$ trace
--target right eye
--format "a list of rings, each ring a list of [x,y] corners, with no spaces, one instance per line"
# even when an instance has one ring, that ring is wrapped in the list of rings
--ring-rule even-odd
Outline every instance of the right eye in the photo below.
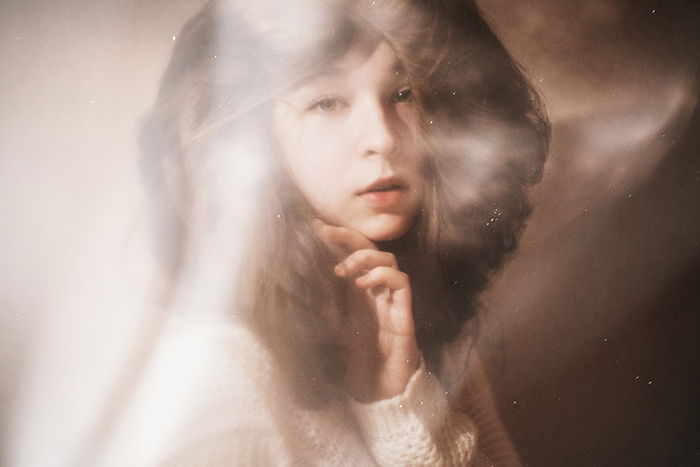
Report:
[[[310,107],[310,110],[314,110],[326,113],[334,112],[340,110],[342,104],[339,99],[333,97],[327,96],[329,97],[323,97],[313,102]]]

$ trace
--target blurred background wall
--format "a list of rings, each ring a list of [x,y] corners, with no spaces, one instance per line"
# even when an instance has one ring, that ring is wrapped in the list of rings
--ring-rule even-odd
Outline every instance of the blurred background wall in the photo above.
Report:
[[[527,465],[700,465],[700,346],[696,342],[700,325],[700,124],[697,110],[699,13],[695,1],[606,0],[480,0],[489,21],[541,91],[553,124],[552,150],[543,182],[533,191],[537,208],[517,253],[484,298],[487,311],[479,344],[488,358],[503,416]],[[144,323],[142,300],[129,272],[141,270],[142,257],[128,258],[141,216],[143,192],[136,165],[136,129],[156,92],[158,80],[181,25],[203,1],[67,1],[6,0],[0,15],[0,168],[0,333],[0,453],[18,465],[57,465],[69,461],[87,435]]]
[[[508,47],[527,69],[544,96],[554,129],[551,152],[542,184],[535,189],[536,210],[517,254],[485,298],[492,314],[489,335],[481,344],[489,348],[504,414],[526,463],[535,465],[700,465],[700,346],[696,341],[700,325],[700,117],[697,112],[699,19],[697,2],[665,2],[616,0],[515,2],[504,0],[479,1]]]

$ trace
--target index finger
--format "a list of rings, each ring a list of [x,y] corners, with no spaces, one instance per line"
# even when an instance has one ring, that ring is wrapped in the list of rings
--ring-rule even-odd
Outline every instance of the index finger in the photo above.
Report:
[[[369,239],[357,231],[343,227],[332,226],[319,221],[316,225],[316,230],[322,240],[332,249],[341,256],[347,256],[355,251],[363,249],[370,249],[377,250],[377,246]]]

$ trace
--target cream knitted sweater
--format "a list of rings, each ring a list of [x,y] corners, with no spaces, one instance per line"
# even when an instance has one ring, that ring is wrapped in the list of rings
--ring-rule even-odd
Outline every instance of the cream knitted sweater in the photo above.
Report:
[[[468,346],[462,341],[446,351],[444,374],[438,378],[422,365],[410,380],[404,393],[393,398],[367,404],[348,400],[331,402],[320,410],[307,409],[299,405],[285,386],[272,358],[253,335],[245,327],[217,325],[177,332],[162,345],[152,366],[159,377],[147,378],[145,394],[135,406],[130,420],[148,432],[167,432],[151,438],[139,452],[138,442],[128,441],[129,465],[208,466],[255,465],[392,466],[415,465],[519,465],[518,459],[499,420],[490,391],[478,362],[466,356]],[[158,413],[168,413],[167,429],[147,426]],[[171,406],[154,400],[161,391],[169,391]],[[188,402],[172,404],[172,400]]]

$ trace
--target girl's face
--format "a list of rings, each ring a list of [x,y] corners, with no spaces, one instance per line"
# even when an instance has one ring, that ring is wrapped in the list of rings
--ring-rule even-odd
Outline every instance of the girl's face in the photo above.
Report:
[[[273,118],[274,131],[283,161],[294,181],[322,219],[332,224],[354,229],[375,242],[401,237],[409,227],[423,196],[423,159],[417,143],[418,113],[407,79],[395,54],[386,42],[370,44],[357,44],[328,70],[299,84],[276,99]]]

